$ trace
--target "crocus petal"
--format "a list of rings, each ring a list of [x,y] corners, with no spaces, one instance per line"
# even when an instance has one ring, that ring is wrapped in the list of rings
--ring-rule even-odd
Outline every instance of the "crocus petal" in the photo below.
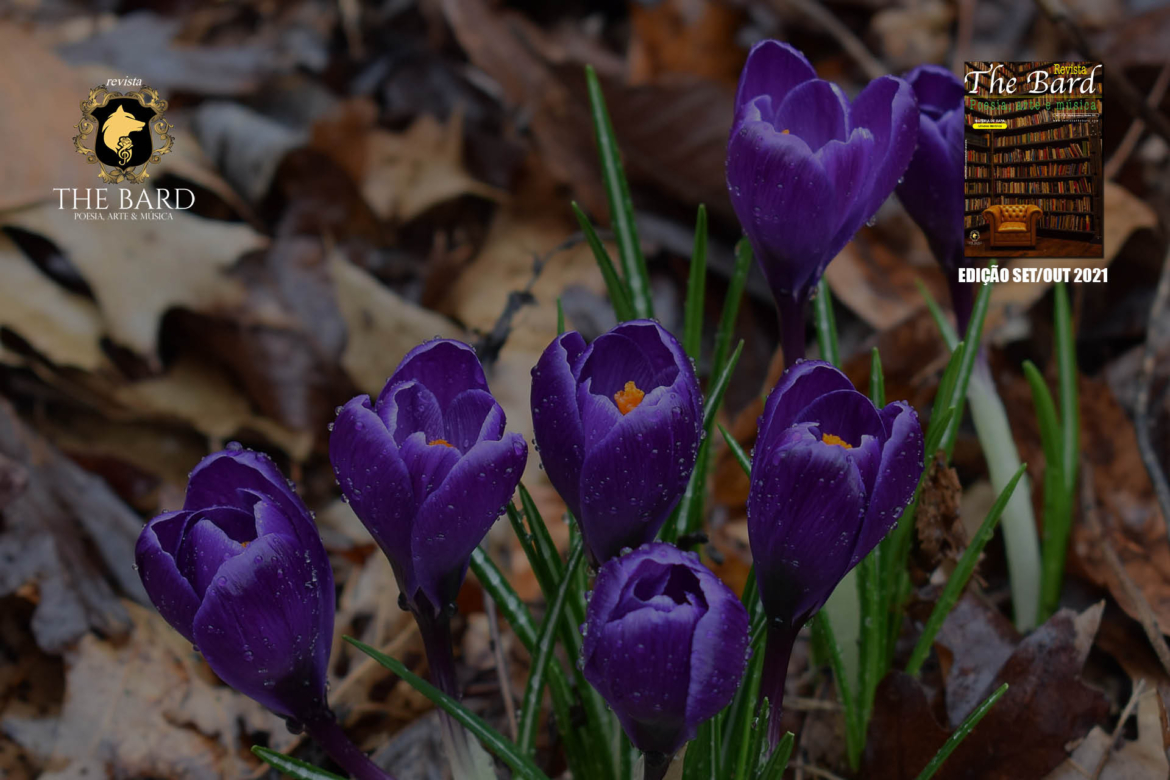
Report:
[[[792,134],[784,134],[765,122],[744,122],[731,136],[728,147],[727,176],[732,204],[739,220],[750,240],[774,294],[780,299],[790,299],[801,292],[800,284],[808,275],[809,266],[818,267],[829,253],[840,210],[832,181],[805,141]]]
[[[392,563],[403,590],[412,587],[414,581],[410,539],[410,528],[417,507],[410,476],[393,439],[381,419],[371,408],[368,397],[359,396],[347,403],[337,418],[329,442],[329,456],[336,476],[354,511]]]
[[[603,635],[594,654],[586,660],[585,675],[612,707],[633,742],[643,750],[656,751],[671,755],[686,741],[686,713],[689,688],[691,651],[697,614],[693,605],[679,605],[677,609],[669,613],[646,610],[637,611],[602,626]]]
[[[871,493],[864,523],[852,555],[851,565],[856,564],[874,548],[896,523],[902,512],[912,499],[921,471],[924,454],[923,434],[915,410],[904,402],[892,402],[881,411],[890,435],[884,445],[876,483]]]
[[[788,44],[773,40],[765,40],[754,45],[749,54],[739,80],[735,102],[737,111],[748,102],[761,95],[770,96],[773,107],[779,107],[786,95],[799,84],[817,78],[816,72],[802,52]]]
[[[700,577],[700,582],[708,608],[695,627],[690,665],[691,673],[688,693],[686,717],[688,724],[698,724],[715,716],[733,696],[741,681],[746,664],[749,635],[749,617],[741,603],[723,584],[713,577]],[[695,733],[688,733],[687,739],[693,738]]]
[[[961,82],[947,69],[937,65],[925,64],[912,69],[903,78],[913,88],[921,110],[930,114],[935,118],[961,104],[965,94]]]
[[[776,108],[771,124],[782,132],[786,131],[802,139],[815,151],[830,141],[845,141],[848,131],[848,100],[837,84],[815,78],[798,85],[787,94]]]
[[[443,439],[446,434],[442,407],[431,389],[416,381],[405,381],[386,388],[378,399],[376,410],[386,429],[392,434],[395,442],[400,445],[410,436],[417,432],[423,432],[428,442]]]
[[[434,339],[412,349],[404,358],[388,381],[383,395],[400,382],[415,381],[429,389],[435,395],[441,408],[445,410],[457,394],[472,388],[488,391],[486,379],[481,365],[473,349],[465,343],[449,339]]]
[[[253,539],[260,536],[275,534],[282,534],[294,540],[298,539],[297,530],[277,505],[261,500],[254,507],[254,532]]]
[[[501,407],[487,391],[472,389],[459,394],[452,402],[444,414],[446,441],[461,452],[465,452],[481,439],[498,440],[503,433],[506,423],[506,418]]]
[[[539,443],[541,461],[551,482],[574,514],[579,513],[579,474],[584,455],[584,432],[577,397],[578,390],[572,367],[586,348],[583,338],[577,332],[568,332],[555,339],[545,350],[532,372],[531,401],[535,440]]]
[[[843,448],[824,444],[807,431],[793,428],[786,442],[772,450],[765,461],[755,459],[747,507],[749,538],[758,577],[761,598],[768,616],[798,625],[819,608],[846,572],[860,528],[865,501],[862,479],[856,467]]]
[[[212,506],[232,506],[243,509],[250,513],[258,495],[265,496],[291,515],[307,515],[307,510],[278,468],[266,454],[242,448],[236,443],[226,449],[204,458],[190,474],[184,505],[184,509],[200,509]]]
[[[181,545],[177,559],[179,570],[193,587],[196,593],[201,599],[218,571],[223,564],[243,552],[244,546],[228,537],[226,533],[211,520],[202,516],[201,512],[196,513]],[[228,509],[223,511],[242,512],[241,510]],[[252,514],[247,512],[246,517],[251,520]]]
[[[260,537],[247,551],[224,564],[211,584],[194,620],[194,640],[212,669],[224,682],[285,717],[304,717],[305,713],[324,705],[324,674],[332,639],[334,593],[331,569],[317,563],[326,554],[308,555],[298,543],[283,535]]]
[[[425,435],[420,432],[409,437],[402,444],[399,453],[410,475],[415,502],[419,506],[438,488],[461,457],[457,449],[439,444],[428,444]]]
[[[621,323],[610,332],[626,337],[635,344],[649,363],[653,376],[649,387],[672,383],[679,372],[679,367],[689,360],[682,347],[674,337],[658,323],[652,320],[634,320]]]
[[[622,421],[623,417],[613,398],[593,393],[590,380],[586,380],[583,384],[579,385],[576,392],[585,450],[590,451],[608,436],[614,427]]]
[[[834,435],[854,447],[860,446],[863,436],[871,436],[880,441],[885,438],[885,429],[877,410],[868,398],[851,388],[823,394],[803,409],[797,416],[795,422],[816,422],[822,435]]]
[[[626,383],[632,381],[642,390],[648,390],[657,371],[638,344],[615,329],[599,336],[587,349],[577,375],[579,383],[591,382],[590,391],[611,401],[616,393],[624,389]]]
[[[445,480],[419,507],[412,532],[412,551],[418,586],[435,609],[442,609],[455,598],[469,562],[470,555],[505,508],[516,489],[527,460],[527,446],[520,435],[511,432],[498,441],[481,441],[469,450],[451,470]]]
[[[770,430],[779,432],[791,426],[804,408],[821,395],[838,390],[853,390],[853,385],[843,373],[830,363],[812,360],[804,360],[787,369],[776,386],[767,398],[764,411],[758,422],[759,435],[756,447],[756,457],[765,457],[778,442],[779,436],[769,434]]]
[[[149,522],[137,540],[135,551],[135,562],[144,587],[152,603],[165,620],[189,641],[194,642],[193,624],[200,600],[191,584],[181,575],[174,559],[168,549],[175,549],[191,513],[186,511],[161,514]],[[163,540],[170,541],[170,545],[164,545]]]
[[[963,200],[961,184],[963,163],[961,135],[957,145],[945,139],[934,121],[924,118],[920,123],[917,150],[896,191],[900,201],[931,242],[935,257],[945,258],[951,254],[950,246],[962,244],[963,226],[962,220]]]
[[[871,217],[888,197],[905,171],[914,153],[918,134],[919,119],[917,101],[909,84],[896,77],[884,76],[872,81],[858,96],[851,108],[851,127],[865,127],[873,134],[875,154],[881,163],[873,172],[868,193],[864,197],[863,220]]]
[[[803,284],[811,289],[829,263],[851,239],[869,215],[865,213],[865,200],[863,196],[869,185],[874,163],[874,139],[867,128],[857,128],[852,131],[847,143],[832,141],[819,151],[818,155],[829,177],[833,182],[838,201],[843,206],[840,223],[831,243],[831,248],[823,262]]]
[[[623,548],[634,548],[652,540],[678,500],[689,477],[685,456],[675,448],[674,430],[668,409],[659,408],[652,414],[630,414],[621,419],[605,439],[588,451],[581,470],[581,527],[585,542],[595,562],[601,562],[618,555]]]

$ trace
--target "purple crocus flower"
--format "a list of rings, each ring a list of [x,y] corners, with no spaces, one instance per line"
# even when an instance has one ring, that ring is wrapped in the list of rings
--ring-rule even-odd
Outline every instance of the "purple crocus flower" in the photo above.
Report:
[[[164,619],[195,646],[222,681],[284,717],[294,731],[304,727],[342,765],[358,778],[387,778],[345,737],[326,704],[326,676],[333,631],[335,593],[331,566],[310,513],[269,457],[234,444],[205,458],[191,473],[183,509],[158,515],[145,526],[136,545],[136,566],[147,594]]]
[[[749,621],[747,612],[735,594],[698,560],[698,556],[664,543],[651,543],[605,563],[599,570],[587,610],[582,653],[583,674],[614,710],[632,744],[646,753],[646,779],[661,777],[675,752],[695,736],[698,726],[722,710],[732,699],[745,669]]]
[[[798,631],[820,609],[842,578],[883,539],[912,499],[923,465],[923,437],[916,413],[906,402],[893,402],[880,409],[854,388],[846,376],[830,363],[803,360],[786,371],[766,402],[754,451],[747,508],[749,537],[762,606],[769,619],[766,657],[760,695],[769,698],[774,711],[771,719],[773,744],[779,737],[779,717],[789,656]]]
[[[506,415],[489,391],[482,366],[472,348],[459,340],[435,339],[415,347],[403,359],[373,405],[367,396],[356,396],[340,410],[329,441],[330,459],[344,496],[392,564],[403,600],[417,621],[435,686],[453,698],[461,698],[454,660],[450,618],[472,554],[512,498],[527,462],[527,445],[518,433],[505,433]],[[439,723],[454,777],[483,777],[486,755],[451,717],[443,712]]]
[[[907,73],[905,78],[914,90],[920,111],[917,149],[896,192],[906,210],[926,235],[933,254],[947,276],[961,334],[965,330],[973,302],[973,286],[958,283],[958,268],[964,265],[963,189],[964,173],[963,149],[964,145],[963,83],[948,70],[937,65],[922,65]]]
[[[531,398],[536,443],[549,478],[579,522],[587,552],[595,566],[615,556],[624,548],[635,548],[653,539],[681,497],[692,472],[702,432],[702,399],[693,366],[674,337],[653,320],[634,320],[620,324],[588,345],[575,330],[559,336],[548,346],[533,371]]]
[[[732,204],[765,274],[780,311],[782,344],[788,366],[804,355],[804,320],[806,304],[828,264],[889,196],[911,160],[918,133],[918,110],[912,88],[901,79],[887,76],[873,80],[851,103],[836,84],[820,79],[804,55],[788,44],[768,39],[753,46],[740,78],[727,154],[727,178]]]
[[[329,441],[330,459],[345,498],[391,562],[402,593],[416,617],[436,618],[455,600],[469,564],[470,555],[505,508],[519,482],[527,460],[527,445],[518,433],[505,433],[505,414],[488,389],[483,369],[471,347],[456,340],[436,339],[417,346],[406,355],[373,405],[367,396],[357,396],[341,408]]]

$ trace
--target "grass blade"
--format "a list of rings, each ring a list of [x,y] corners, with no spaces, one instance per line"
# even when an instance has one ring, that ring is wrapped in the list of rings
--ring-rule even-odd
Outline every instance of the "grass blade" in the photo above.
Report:
[[[793,750],[795,738],[793,732],[786,732],[768,760],[756,775],[757,780],[782,780],[783,775],[786,770]]]
[[[555,715],[570,766],[588,776],[602,777],[599,761],[602,757],[591,745],[596,736],[591,730],[574,727],[571,712],[576,703],[576,697],[562,667],[554,662],[549,667],[549,682]],[[536,624],[527,607],[483,549],[476,547],[471,556],[471,568],[483,588],[493,599],[515,634],[530,654],[534,654],[538,639]]]
[[[710,435],[714,426],[714,421],[742,352],[745,342],[741,339],[735,350],[712,385],[704,405],[703,436],[696,457],[696,464],[692,472],[686,489],[675,511],[675,520],[665,525],[662,534],[664,540],[673,542],[681,536],[696,532],[701,527],[705,502],[705,482],[708,470]]]
[[[556,300],[557,314],[557,335],[563,335],[566,331],[566,322],[562,299],[559,295]]]
[[[1041,550],[1041,573],[1040,592],[1037,621],[1042,622],[1054,613],[1058,605],[1062,585],[1068,538],[1071,525],[1071,505],[1066,502],[1065,479],[1062,456],[1063,437],[1054,402],[1042,375],[1031,361],[1024,361],[1023,370],[1031,390],[1038,423],[1045,462],[1043,482],[1043,536]]]
[[[722,371],[733,335],[741,301],[747,278],[750,271],[753,257],[750,245],[746,238],[740,240],[735,249],[735,265],[725,297],[719,325],[716,334],[715,347],[711,367],[711,376],[718,376]]]
[[[573,581],[572,575],[580,565],[583,558],[583,547],[579,542],[571,552],[566,569],[568,574],[561,580],[561,585],[549,606],[536,647],[524,696],[518,732],[517,748],[524,754],[532,757],[535,752],[535,740],[538,720],[543,694],[545,672],[555,649],[558,627]]]
[[[638,315],[631,301],[625,284],[617,272],[601,240],[589,219],[574,201],[571,207],[586,240],[593,253],[606,285],[615,314],[619,322],[637,319]]]
[[[934,638],[970,580],[982,551],[990,539],[1008,501],[1026,470],[1026,464],[1022,464],[1011,480],[997,498],[974,537],[957,564],[934,607],[906,666],[906,672],[913,675],[918,673],[929,654]]]
[[[319,768],[311,764],[261,746],[254,746],[250,749],[255,755],[283,774],[295,780],[346,780],[342,777]]]
[[[982,719],[1007,691],[1010,686],[1005,682],[971,713],[948,739],[915,780],[929,780],[958,746],[970,733]]]
[[[984,283],[977,294],[966,334],[966,345],[950,400],[950,405],[956,406],[957,412],[950,422],[942,441],[942,446],[946,453],[947,463],[950,462],[967,398],[967,393],[975,362],[978,356],[983,326],[988,312],[992,287],[992,283]]]
[[[705,206],[700,204],[697,215],[694,242],[687,288],[683,347],[689,357],[697,363],[700,357],[701,341],[705,299],[708,236],[707,213]]]
[[[1072,503],[1079,466],[1079,396],[1077,382],[1077,370],[1074,327],[1072,321],[1066,283],[1058,283],[1055,288],[1055,303],[1054,324],[1061,424],[1063,435],[1061,458],[1066,490]]]
[[[871,400],[879,409],[885,406],[885,394],[884,377],[880,355],[878,348],[874,347],[871,353],[871,368],[869,388],[869,395]]]
[[[716,424],[723,437],[730,451],[743,470],[746,475],[750,478],[751,470],[751,462],[749,457],[745,451],[728,430],[721,424]]]
[[[401,662],[350,636],[344,636],[345,640],[391,671],[448,713],[512,769],[516,777],[528,780],[550,780],[539,768],[511,742],[501,735],[484,721],[459,703],[407,669]]]
[[[613,128],[596,72],[591,66],[586,66],[586,77],[592,117],[602,171],[602,176],[610,209],[611,222],[617,241],[630,300],[637,318],[650,318],[654,316],[650,293],[649,277],[638,239],[632,203]]]
[[[820,648],[822,657],[827,658],[832,669],[839,699],[843,707],[846,725],[846,749],[850,765],[855,768],[859,765],[862,749],[864,745],[864,734],[862,730],[856,701],[852,695],[840,647],[837,642],[828,615],[822,611],[816,614],[811,621],[814,643]]]
[[[836,366],[840,366],[840,359],[836,326],[832,303],[832,296],[827,281],[822,277],[818,283],[817,290],[814,300],[814,316],[816,328],[818,345],[821,353],[821,359],[829,362]]]
[[[734,778],[734,780],[745,780],[748,776],[748,757],[753,736],[752,731],[762,674],[764,651],[764,642],[762,634],[752,642],[752,655],[746,671],[744,681],[730,706],[727,734],[727,764],[721,778]]]
[[[916,278],[915,283],[920,293],[925,300],[929,311],[935,323],[949,350],[953,351],[959,340],[959,336],[954,327],[944,313],[941,308],[928,289],[921,280]]]

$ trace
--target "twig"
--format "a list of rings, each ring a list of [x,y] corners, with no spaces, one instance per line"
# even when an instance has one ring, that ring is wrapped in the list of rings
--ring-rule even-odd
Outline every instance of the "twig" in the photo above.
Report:
[[[840,712],[844,709],[839,702],[836,701],[796,696],[786,696],[784,703],[785,709],[796,711],[825,711]]]
[[[844,780],[841,777],[833,773],[828,770],[815,765],[799,761],[797,761],[792,764],[796,769],[805,771],[810,775],[814,777],[824,778],[824,780]]]
[[[1111,97],[1115,97],[1132,116],[1139,117],[1155,132],[1170,143],[1170,120],[1146,104],[1142,93],[1124,76],[1122,67],[1104,61],[1075,21],[1061,0],[1035,0],[1036,5],[1047,18],[1062,32],[1087,60],[1103,63],[1103,79]]]
[[[495,601],[488,594],[484,593],[484,609],[488,619],[493,651],[495,657],[497,674],[512,739],[516,740],[518,733],[515,704],[507,662],[501,640],[501,634]]]
[[[1149,415],[1150,401],[1155,372],[1156,332],[1162,325],[1162,320],[1170,300],[1170,252],[1168,252],[1163,264],[1161,275],[1150,311],[1143,357],[1139,379],[1139,386],[1135,404],[1134,419],[1139,453],[1152,482],[1168,535],[1170,535],[1170,489],[1151,440],[1152,421]]]
[[[1093,473],[1091,466],[1082,459],[1081,470],[1081,506],[1084,520],[1092,535],[1098,538],[1106,562],[1113,574],[1118,580],[1126,596],[1138,613],[1138,619],[1164,670],[1170,675],[1170,651],[1150,604],[1126,570],[1110,538],[1107,534],[1098,518]]]
[[[1111,180],[1119,173],[1124,164],[1135,148],[1145,129],[1145,123],[1139,118],[1135,118],[1132,122],[1121,142],[1104,167],[1103,174],[1105,179]],[[1156,108],[1160,103],[1167,89],[1170,85],[1170,62],[1161,70],[1146,100],[1146,104],[1152,108]]]
[[[1095,769],[1091,776],[1091,780],[1098,780],[1114,750],[1123,731],[1126,722],[1132,714],[1144,692],[1145,680],[1140,678],[1135,685],[1130,698],[1119,719],[1105,751],[1101,756]]]
[[[952,72],[963,76],[965,64],[974,34],[974,13],[977,0],[959,0],[957,12],[958,19],[957,23],[955,47],[952,63]]]
[[[543,255],[534,255],[531,275],[523,290],[513,290],[509,294],[504,308],[490,332],[482,336],[474,346],[481,363],[488,367],[497,360],[512,330],[512,320],[523,307],[537,302],[531,291],[545,266],[555,255],[581,244],[584,240],[584,235],[577,231]]]
[[[778,7],[788,5],[795,8],[821,26],[827,34],[834,38],[865,72],[869,79],[875,79],[888,74],[890,70],[867,49],[863,42],[829,10],[816,0],[773,0],[773,5]]]

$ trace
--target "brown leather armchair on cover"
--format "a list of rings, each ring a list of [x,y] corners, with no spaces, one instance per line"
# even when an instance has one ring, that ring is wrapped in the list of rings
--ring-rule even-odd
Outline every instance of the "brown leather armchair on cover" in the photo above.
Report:
[[[1037,239],[1037,228],[1043,211],[1037,206],[1032,204],[1016,204],[1014,205],[994,205],[984,210],[983,215],[989,226],[989,242],[991,247],[1035,246]]]

